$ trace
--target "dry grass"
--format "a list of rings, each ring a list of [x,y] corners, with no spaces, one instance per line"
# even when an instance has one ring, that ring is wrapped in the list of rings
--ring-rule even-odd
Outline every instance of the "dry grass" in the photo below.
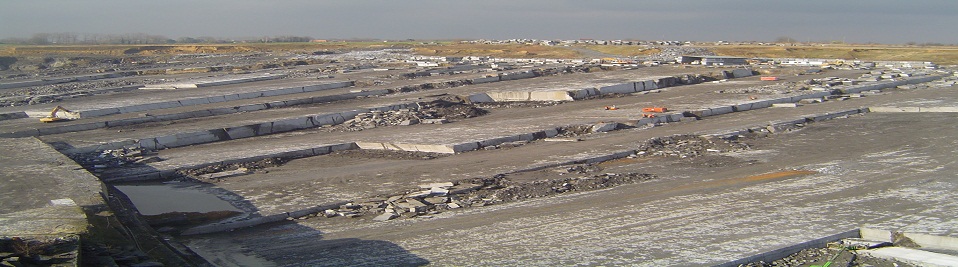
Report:
[[[434,56],[485,56],[515,58],[582,58],[580,53],[567,47],[511,44],[464,44],[451,42],[425,45],[418,42],[328,42],[326,43],[265,43],[243,44],[184,44],[162,45],[0,45],[0,56],[96,55],[111,56],[149,55],[204,54],[257,52],[310,52],[322,50],[346,51],[351,50],[393,48],[412,48],[416,54]],[[760,46],[733,45],[706,47],[720,55],[749,57],[792,58],[839,58],[844,59],[930,61],[945,65],[958,64],[958,47],[953,46],[931,47],[916,47],[872,45],[778,46]],[[608,46],[590,45],[584,47],[603,53],[624,56],[641,56],[659,53],[659,49],[647,49],[641,46]]]
[[[607,54],[622,56],[626,57],[639,56],[646,56],[654,54],[661,52],[661,50],[654,48],[648,48],[644,46],[618,45],[586,45],[585,48]]]
[[[720,55],[729,56],[752,57],[785,58],[829,58],[871,60],[904,61],[929,61],[944,65],[951,65],[958,64],[958,47],[951,46],[933,47],[913,47],[870,45],[853,46],[849,45],[829,45],[827,46],[715,46],[707,48]]]
[[[147,56],[156,55],[197,54],[195,53],[212,54],[256,52],[308,52],[320,50],[344,50],[390,48],[411,48],[417,44],[406,42],[330,42],[326,43],[266,43],[244,44],[184,44],[162,45],[10,45],[0,46],[0,56],[32,56],[55,55],[101,55],[108,56],[141,55]]]
[[[470,44],[450,43],[452,44],[430,45],[419,46],[414,48],[416,54],[431,56],[486,56],[508,58],[578,58],[582,56],[576,51],[567,48],[550,46],[510,44]]]

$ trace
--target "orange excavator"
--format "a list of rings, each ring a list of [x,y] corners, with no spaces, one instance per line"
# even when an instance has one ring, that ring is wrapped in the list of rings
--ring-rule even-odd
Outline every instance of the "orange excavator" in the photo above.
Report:
[[[665,107],[646,107],[642,109],[642,112],[644,112],[642,116],[644,118],[655,118],[656,116],[657,115],[653,113],[661,113],[666,112],[669,110]]]

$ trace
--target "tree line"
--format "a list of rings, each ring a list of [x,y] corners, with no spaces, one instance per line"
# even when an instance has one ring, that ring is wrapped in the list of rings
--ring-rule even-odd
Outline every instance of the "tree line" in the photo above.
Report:
[[[161,35],[155,35],[140,33],[108,34],[86,33],[77,33],[66,32],[62,33],[37,33],[27,38],[8,38],[0,39],[0,43],[11,44],[26,44],[41,45],[64,44],[166,44],[189,43],[257,43],[280,42],[308,42],[314,39],[308,36],[295,36],[289,35],[239,38],[221,38],[205,36],[197,37],[181,37],[174,39]]]

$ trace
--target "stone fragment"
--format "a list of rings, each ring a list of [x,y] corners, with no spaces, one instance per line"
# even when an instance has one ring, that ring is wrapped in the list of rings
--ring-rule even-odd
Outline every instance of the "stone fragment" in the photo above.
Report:
[[[323,216],[327,218],[329,218],[337,216],[338,214],[335,210],[329,209],[323,211]]]
[[[420,188],[425,189],[437,188],[450,187],[454,186],[455,185],[451,182],[444,182],[442,183],[438,183],[420,184],[419,186]]]
[[[447,197],[427,197],[429,198],[425,198],[424,201],[430,204],[436,205],[448,202],[449,198]]]
[[[383,222],[394,219],[399,216],[394,213],[390,212],[386,212],[386,213],[381,214],[375,218],[373,218],[373,221],[382,222]]]
[[[450,192],[449,191],[448,189],[440,188],[433,188],[430,190],[430,194],[433,195],[439,195],[441,196],[446,195]]]

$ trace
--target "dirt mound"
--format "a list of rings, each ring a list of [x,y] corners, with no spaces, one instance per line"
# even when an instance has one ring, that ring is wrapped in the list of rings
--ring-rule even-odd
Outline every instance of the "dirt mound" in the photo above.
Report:
[[[676,135],[674,136],[655,138],[650,139],[645,143],[639,146],[637,150],[637,155],[642,156],[660,156],[686,158],[701,156],[709,152],[715,152],[717,153],[746,150],[750,147],[746,144],[741,142],[736,139],[727,139],[704,137],[693,135]]]
[[[242,169],[243,167],[250,171],[255,171],[270,167],[276,167],[285,164],[288,160],[281,158],[268,158],[257,161],[228,164],[218,164],[196,169],[184,170],[178,171],[179,174],[188,177],[193,177],[205,174]]]
[[[347,132],[360,131],[379,127],[404,126],[423,123],[436,124],[440,124],[448,122],[448,120],[458,120],[476,117],[484,115],[489,112],[470,104],[445,100],[437,100],[429,102],[419,102],[405,109],[386,111],[372,111],[359,114],[354,118],[343,123],[322,129],[329,132]]]

